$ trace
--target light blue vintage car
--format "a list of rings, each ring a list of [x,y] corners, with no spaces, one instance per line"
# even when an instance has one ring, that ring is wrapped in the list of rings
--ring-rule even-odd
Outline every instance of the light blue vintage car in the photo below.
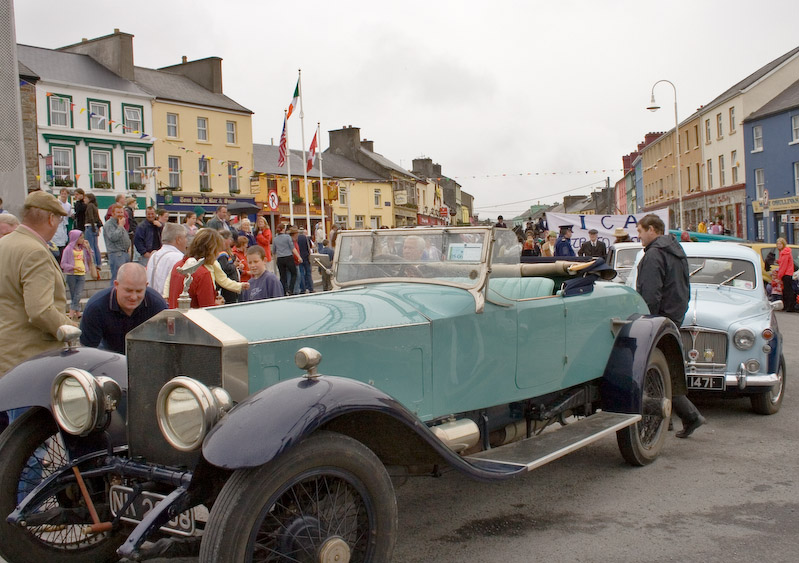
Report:
[[[397,532],[397,509],[393,486],[410,474],[436,475],[447,465],[483,482],[516,477],[605,436],[615,434],[623,457],[634,466],[653,462],[663,446],[671,413],[671,379],[684,377],[680,336],[671,320],[648,316],[646,305],[635,290],[603,280],[615,273],[594,262],[519,263],[520,248],[513,232],[484,226],[341,232],[333,267],[335,291],[204,309],[165,311],[127,335],[127,357],[75,346],[26,361],[0,379],[0,410],[33,406],[0,436],[0,554],[10,562],[95,561],[141,556],[142,542],[168,535],[201,536],[200,561],[389,562]],[[65,330],[65,339],[74,344],[76,334]]]
[[[687,386],[692,393],[706,393],[730,396],[749,396],[754,412],[767,415],[776,413],[780,408],[784,394],[785,380],[785,364],[782,352],[782,336],[778,327],[773,304],[767,299],[761,274],[760,257],[750,248],[736,244],[719,242],[701,243],[681,243],[688,258],[691,286],[689,307],[680,330],[685,355]],[[626,283],[635,288],[637,272],[637,261]]]

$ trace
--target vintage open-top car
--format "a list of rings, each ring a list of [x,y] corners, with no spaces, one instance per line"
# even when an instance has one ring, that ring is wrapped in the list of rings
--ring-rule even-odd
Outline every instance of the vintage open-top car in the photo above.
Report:
[[[597,262],[551,261],[520,265],[518,241],[511,231],[482,227],[346,231],[339,236],[333,268],[335,291],[190,311],[166,310],[128,334],[126,356],[75,346],[75,331],[63,331],[68,347],[27,361],[0,378],[0,410],[32,407],[0,436],[0,554],[10,562],[87,562],[139,556],[143,541],[172,535],[201,536],[201,562],[238,561],[389,561],[397,533],[397,512],[393,484],[412,474],[436,475],[446,465],[479,480],[490,481],[518,476],[614,432],[623,457],[632,465],[644,465],[656,459],[666,439],[672,379],[684,377],[680,337],[671,320],[650,316],[643,300],[631,288],[602,280],[615,274]]]
[[[681,243],[688,259],[690,278],[690,303],[680,330],[686,362],[686,381],[689,392],[734,397],[749,396],[754,412],[768,415],[776,413],[780,408],[784,394],[785,378],[785,363],[782,352],[782,338],[774,312],[774,304],[768,301],[764,288],[759,256],[751,248],[733,243],[710,242],[706,243]],[[626,282],[634,288],[637,276],[637,263]]]

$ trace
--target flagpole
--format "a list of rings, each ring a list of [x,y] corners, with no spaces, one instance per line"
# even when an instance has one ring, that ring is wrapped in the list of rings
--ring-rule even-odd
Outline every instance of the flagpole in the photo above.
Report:
[[[320,123],[318,121],[317,126],[317,131],[316,135],[317,139],[317,150],[319,161],[320,194],[321,218],[323,232],[327,239],[327,233],[325,221],[324,193],[324,189],[322,167],[322,159],[321,143],[320,139],[321,135]]]
[[[298,69],[299,76],[298,79],[299,99],[300,109],[301,131],[301,136],[303,155],[303,174],[305,190],[306,223],[306,232],[311,234],[310,209],[310,200],[308,188],[307,171],[307,161],[304,134],[304,120],[303,101],[301,79],[301,69]]]
[[[290,153],[289,140],[287,116],[287,110],[284,110],[284,114],[286,115],[285,127],[286,131],[285,133],[286,137],[286,158],[288,181],[289,200],[290,218],[290,223],[293,227],[294,223],[294,217],[293,200],[291,176],[290,168]]]

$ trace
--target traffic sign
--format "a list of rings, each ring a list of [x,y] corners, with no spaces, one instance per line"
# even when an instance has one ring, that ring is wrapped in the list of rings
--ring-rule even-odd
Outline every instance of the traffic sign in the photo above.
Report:
[[[769,204],[769,194],[767,189],[764,189],[763,194],[762,200],[762,204],[764,209],[767,209]]]
[[[276,190],[270,190],[268,196],[268,203],[270,210],[275,211],[278,209],[279,204],[279,200],[278,195]]]

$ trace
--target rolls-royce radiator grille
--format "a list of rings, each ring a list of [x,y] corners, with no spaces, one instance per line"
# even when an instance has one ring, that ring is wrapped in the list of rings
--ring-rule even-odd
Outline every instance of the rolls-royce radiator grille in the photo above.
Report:
[[[703,330],[699,328],[692,327],[681,329],[681,334],[686,363],[689,368],[693,367],[696,371],[704,373],[716,373],[723,374],[726,369],[728,338],[727,332],[722,332]]]

